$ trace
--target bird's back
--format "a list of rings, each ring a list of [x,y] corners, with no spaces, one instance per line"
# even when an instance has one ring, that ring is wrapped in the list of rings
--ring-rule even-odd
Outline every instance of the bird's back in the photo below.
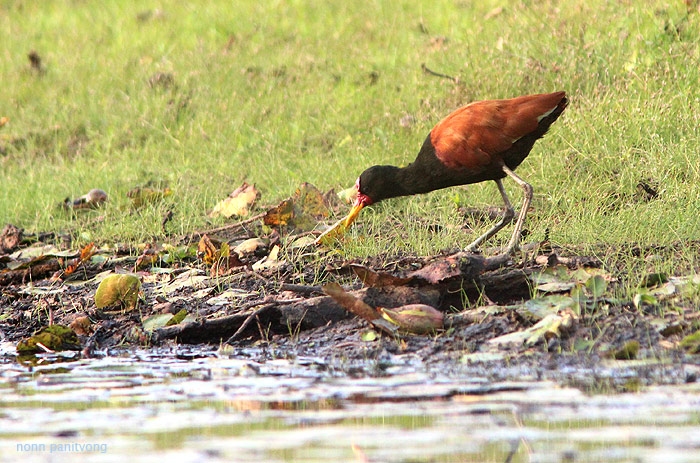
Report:
[[[433,128],[429,136],[435,155],[447,169],[463,171],[467,175],[473,175],[475,180],[464,183],[472,183],[487,179],[504,177],[500,167],[504,162],[510,169],[515,169],[529,153],[535,141],[546,133],[549,127],[565,109],[568,103],[565,92],[530,95],[509,99],[480,101],[465,106],[448,115]]]

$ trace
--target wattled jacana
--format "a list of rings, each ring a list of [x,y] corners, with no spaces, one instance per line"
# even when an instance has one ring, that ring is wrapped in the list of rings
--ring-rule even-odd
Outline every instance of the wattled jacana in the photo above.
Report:
[[[568,100],[564,91],[554,93],[530,95],[509,99],[481,101],[469,104],[455,111],[442,120],[431,130],[414,162],[403,168],[385,165],[370,167],[361,174],[355,185],[358,193],[354,206],[344,221],[344,227],[349,227],[356,218],[363,207],[390,198],[424,193],[452,186],[476,183],[491,180],[495,181],[505,204],[505,211],[501,220],[490,229],[467,246],[467,250],[474,251],[483,242],[494,235],[514,219],[514,211],[503,186],[502,179],[509,176],[524,189],[524,199],[512,236],[504,252],[509,253],[517,248],[523,223],[533,194],[533,187],[513,172],[529,154],[536,140],[542,137],[567,107]]]

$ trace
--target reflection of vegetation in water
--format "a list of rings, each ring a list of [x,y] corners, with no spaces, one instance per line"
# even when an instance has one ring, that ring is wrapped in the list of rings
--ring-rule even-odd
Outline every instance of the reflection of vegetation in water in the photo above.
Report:
[[[654,413],[641,394],[622,396],[619,400],[615,398],[589,397],[567,389],[545,388],[537,383],[478,387],[479,381],[470,386],[459,380],[436,382],[427,375],[367,377],[356,380],[319,377],[317,371],[291,362],[274,365],[208,358],[206,362],[173,362],[161,357],[159,362],[126,361],[126,365],[107,358],[21,372],[16,381],[1,380],[0,451],[7,440],[22,443],[68,433],[74,441],[105,443],[112,454],[122,454],[194,449],[236,459],[276,459],[282,461],[361,461],[362,454],[372,461],[447,461],[526,462],[532,454],[558,457],[573,451],[584,461],[612,448],[629,457],[639,454],[640,449],[661,447],[659,417],[671,420],[673,434],[700,426],[700,414],[687,407],[665,414]],[[605,429],[634,426],[634,433],[609,433]],[[18,367],[8,364],[7,371]],[[664,408],[670,398],[664,396]]]

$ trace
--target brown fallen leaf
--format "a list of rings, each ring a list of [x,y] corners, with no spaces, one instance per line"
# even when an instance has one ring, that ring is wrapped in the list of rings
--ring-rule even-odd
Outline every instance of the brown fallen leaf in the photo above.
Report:
[[[314,186],[308,183],[303,183],[295,192],[292,197],[283,201],[278,205],[268,210],[263,219],[264,224],[268,226],[275,227],[288,226],[302,232],[311,230],[315,228],[320,220],[327,218],[330,214],[330,208],[323,194]]]
[[[226,198],[219,202],[209,214],[209,217],[217,217],[222,214],[226,219],[234,216],[243,217],[248,215],[252,206],[261,193],[254,186],[244,182],[242,185],[235,190]]]
[[[197,251],[197,256],[201,261],[207,265],[211,265],[218,259],[219,255],[219,249],[222,243],[217,240],[214,240],[205,234],[199,239]]]
[[[143,251],[136,261],[134,265],[133,271],[135,272],[150,266],[153,266],[158,260],[159,254],[159,250],[157,246],[151,245],[149,242],[145,247]]]
[[[295,192],[293,198],[303,214],[307,214],[317,219],[327,218],[330,214],[330,210],[322,192],[310,183],[304,182]]]
[[[534,325],[524,330],[503,335],[488,341],[489,344],[502,345],[522,345],[526,347],[531,347],[540,343],[549,341],[554,338],[560,338],[566,333],[570,332],[579,318],[569,308],[556,313],[552,313],[547,315]]]
[[[86,336],[92,334],[93,330],[91,320],[86,316],[82,316],[77,318],[70,323],[69,328],[78,336]]]
[[[235,268],[245,265],[240,260],[238,254],[231,251],[229,244],[226,242],[221,242],[211,239],[206,233],[199,241],[197,255],[205,264],[211,266],[210,273],[212,277],[227,275]]]
[[[211,267],[210,274],[213,277],[228,275],[236,268],[246,265],[242,262],[241,262],[237,254],[231,254],[228,244],[224,243],[222,246],[222,251],[221,255]]]
[[[277,227],[286,226],[291,223],[294,215],[294,203],[291,198],[283,201],[276,206],[268,210],[263,218],[263,223],[268,226]]]
[[[75,259],[71,260],[63,272],[59,275],[55,275],[53,279],[64,278],[62,277],[68,276],[74,273],[82,266],[88,263],[92,257],[96,254],[96,249],[94,243],[89,243],[81,249],[79,257]]]
[[[328,283],[322,287],[323,292],[332,298],[337,303],[351,313],[369,322],[377,328],[389,334],[396,334],[397,327],[383,319],[379,311],[370,306],[360,299],[347,292],[337,283]]]
[[[250,238],[245,240],[236,246],[233,251],[241,257],[257,253],[259,250],[264,249],[267,245],[266,241],[260,238],[254,237],[256,238]]]
[[[280,250],[280,245],[274,245],[271,249],[267,256],[260,260],[254,263],[251,267],[253,271],[259,271],[281,267],[285,262],[284,260],[280,260],[279,256]]]
[[[360,279],[364,286],[378,288],[388,286],[403,286],[410,282],[411,278],[403,278],[397,277],[388,273],[378,272],[366,266],[358,264],[350,264],[350,267],[353,271]]]
[[[0,253],[8,253],[12,251],[19,246],[22,240],[24,230],[15,226],[11,224],[7,224],[0,233]]]

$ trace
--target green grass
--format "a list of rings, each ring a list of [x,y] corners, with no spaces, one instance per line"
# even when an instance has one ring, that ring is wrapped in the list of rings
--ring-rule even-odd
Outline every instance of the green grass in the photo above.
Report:
[[[564,89],[570,93],[571,106],[517,172],[535,187],[536,199],[526,225],[532,239],[541,239],[548,228],[552,242],[563,245],[606,243],[666,244],[700,237],[700,168],[696,159],[700,150],[700,14],[687,15],[683,2],[601,1],[509,2],[499,14],[489,14],[504,2],[323,2],[319,1],[239,2],[78,1],[26,2],[0,1],[0,39],[4,46],[0,63],[0,115],[11,119],[0,131],[0,219],[32,231],[71,230],[84,240],[137,242],[164,238],[160,223],[165,210],[175,210],[169,231],[178,234],[222,223],[210,223],[206,212],[243,181],[257,184],[267,205],[289,196],[305,180],[323,189],[349,187],[364,168],[377,163],[406,164],[413,159],[426,134],[441,117],[468,101]],[[465,245],[475,236],[466,232],[456,205],[484,206],[500,203],[493,182],[389,201],[364,212],[342,251],[350,257],[405,252],[424,254]],[[97,187],[106,190],[112,199],[103,210],[73,218],[56,206],[67,196],[75,197]],[[134,213],[125,194],[132,188],[150,182],[166,182],[176,193],[164,202]],[[661,193],[648,202],[635,195],[639,181],[647,181]],[[158,72],[173,74],[176,86],[152,88],[148,80]],[[45,73],[31,71],[27,54],[33,49],[42,57]],[[420,65],[459,78],[459,84],[423,73]],[[505,183],[518,208],[522,192],[511,182]],[[506,228],[492,243],[505,242],[510,232]],[[408,128],[399,123],[408,114],[416,121]]]

